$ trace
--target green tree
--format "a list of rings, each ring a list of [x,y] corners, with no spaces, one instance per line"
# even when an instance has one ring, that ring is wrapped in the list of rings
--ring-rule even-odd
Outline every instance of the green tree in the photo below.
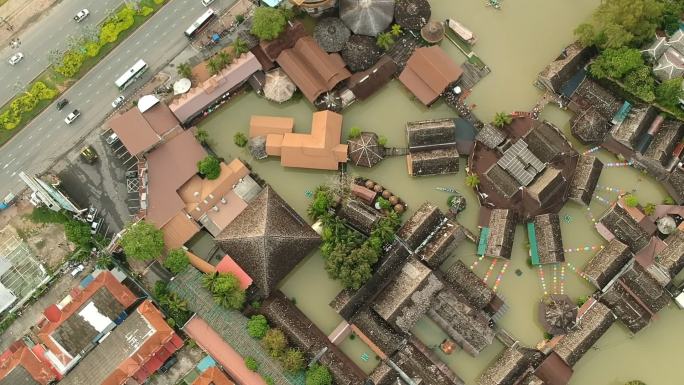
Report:
[[[465,177],[465,182],[466,186],[473,188],[474,188],[479,185],[480,181],[478,175],[474,174],[470,174]]]
[[[249,50],[247,43],[247,42],[239,37],[237,37],[233,43],[232,46],[234,51],[235,57],[238,57],[244,53],[248,52]]]
[[[163,233],[153,225],[143,220],[135,223],[130,223],[126,226],[126,230],[120,241],[120,243],[126,255],[131,258],[144,261],[156,258],[161,255],[164,245]]]
[[[390,49],[395,43],[395,41],[391,33],[387,32],[383,33],[381,33],[377,36],[376,41],[377,46],[383,50],[386,51]]]
[[[499,112],[495,114],[495,115],[492,123],[497,127],[501,128],[505,126],[506,125],[511,124],[512,120],[512,117],[508,114],[504,112]]]
[[[673,0],[668,1],[666,0],[662,2],[664,7],[659,26],[661,29],[665,30],[668,35],[672,34],[680,28],[680,22],[681,16],[684,11],[684,3],[678,0],[672,1]]]
[[[624,45],[639,47],[653,38],[656,29],[661,21],[661,16],[663,12],[663,4],[657,0],[606,0],[601,2],[593,15],[593,26],[586,23],[579,26],[574,32],[582,43],[586,45],[595,44],[602,48],[618,48]]]
[[[244,359],[245,366],[251,371],[253,372],[257,372],[260,366],[258,362],[254,357],[250,356],[246,356]]]
[[[640,98],[646,102],[651,102],[655,100],[655,80],[652,74],[650,67],[644,65],[640,68],[631,72],[625,76],[624,83],[625,90]]]
[[[662,202],[665,205],[674,205],[675,203],[675,202],[673,198],[668,196],[669,197],[664,198]]]
[[[304,357],[303,353],[299,350],[294,348],[288,348],[283,354],[280,358],[281,363],[283,367],[287,372],[294,373],[298,372],[303,369],[304,365]]]
[[[378,139],[378,145],[382,147],[386,147],[387,143],[387,137],[384,136],[380,136]]]
[[[682,80],[681,76],[676,78],[661,82],[656,88],[655,91],[656,102],[662,106],[672,111],[677,111],[680,104],[680,98],[684,98],[684,94],[682,91]]]
[[[333,379],[331,374],[327,367],[319,364],[314,364],[307,370],[306,374],[306,378],[305,385],[332,385]]]
[[[188,78],[188,79],[192,78],[192,70],[189,64],[187,63],[182,63],[178,65],[177,70],[178,75],[184,78]]]
[[[111,255],[106,253],[101,253],[99,257],[97,258],[96,263],[96,267],[99,269],[107,270],[111,269],[114,265],[113,260]]]
[[[391,208],[391,203],[386,199],[382,197],[378,197],[376,201],[377,205],[382,209],[385,210],[389,210],[387,209]]]
[[[189,259],[187,254],[185,250],[181,248],[177,248],[170,251],[167,256],[163,263],[166,268],[171,271],[174,275],[179,273],[185,270],[189,264]]]
[[[638,199],[635,195],[631,194],[628,194],[624,196],[624,201],[627,206],[632,207],[636,207],[639,203]]]
[[[402,34],[403,32],[402,27],[398,24],[394,24],[391,26],[391,30],[390,33],[394,36],[398,36]]]
[[[221,70],[227,67],[232,63],[233,59],[232,55],[225,51],[221,51],[215,56],[218,61]]]
[[[86,250],[90,250],[92,243],[92,236],[90,232],[90,226],[87,224],[76,220],[72,220],[64,224],[65,235],[67,239],[78,247]]]
[[[241,132],[236,132],[238,133],[235,133],[233,138],[234,140],[234,144],[240,148],[244,148],[248,143],[248,139],[245,134]]]
[[[252,338],[261,339],[265,336],[266,332],[270,329],[267,319],[262,315],[255,315],[250,318],[247,324],[247,329],[248,333]]]
[[[209,140],[209,134],[206,130],[202,129],[198,129],[195,133],[195,137],[197,141],[204,145],[208,144]]]
[[[213,76],[217,74],[221,71],[222,67],[220,61],[216,58],[212,58],[207,61],[206,66],[208,73]]]
[[[257,8],[254,12],[252,19],[252,26],[250,32],[256,36],[263,40],[272,40],[278,38],[285,29],[287,21],[286,16],[281,9],[262,6]]]
[[[212,293],[215,302],[226,308],[233,309],[241,309],[244,304],[245,298],[245,292],[240,287],[239,279],[233,273],[215,273],[213,274],[205,274],[203,281],[204,286]]]
[[[331,277],[335,279],[339,279],[344,287],[356,290],[362,286],[372,275],[372,266],[378,261],[378,253],[369,245],[365,245],[355,248],[349,252],[348,247],[342,244],[338,244],[330,254],[326,260],[326,270]]]
[[[360,137],[362,131],[361,128],[357,127],[354,127],[350,128],[350,131],[348,135],[348,139],[355,139]]]
[[[198,172],[210,180],[215,180],[220,176],[221,170],[220,163],[219,159],[211,155],[207,155],[206,157],[198,162]]]
[[[286,348],[288,343],[286,338],[282,330],[276,328],[272,328],[267,331],[261,341],[263,346],[267,351],[271,357],[280,357],[284,352]]]
[[[580,307],[582,306],[589,300],[590,296],[579,296],[577,300],[577,306]]]
[[[322,190],[316,191],[316,193],[312,202],[307,209],[307,213],[311,219],[316,220],[323,215],[327,213],[331,205],[331,198],[329,192]]]
[[[606,78],[621,79],[627,74],[644,66],[644,61],[642,55],[637,49],[624,47],[614,49],[610,48],[603,51],[594,61],[589,68],[591,75],[599,79]]]
[[[649,203],[647,204],[646,204],[643,210],[645,214],[650,216],[651,215],[655,213],[656,205],[653,203]]]

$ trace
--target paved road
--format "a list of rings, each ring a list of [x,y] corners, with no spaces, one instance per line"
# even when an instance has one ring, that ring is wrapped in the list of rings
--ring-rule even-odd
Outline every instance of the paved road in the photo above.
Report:
[[[25,86],[38,75],[48,66],[47,53],[52,49],[66,50],[68,43],[68,36],[82,36],[85,29],[94,27],[105,18],[107,13],[120,5],[123,0],[64,0],[49,9],[39,22],[35,23],[17,36],[21,44],[17,49],[5,45],[0,52],[0,105],[4,104],[18,93],[15,84]],[[91,14],[79,24],[72,19],[76,13],[86,7]],[[19,51],[26,57],[21,62],[13,66],[8,63],[8,58]]]
[[[31,174],[43,172],[51,166],[57,157],[63,154],[97,126],[105,118],[112,112],[111,102],[120,94],[113,81],[139,58],[145,60],[150,68],[140,80],[126,90],[124,95],[128,97],[138,87],[148,80],[168,62],[185,48],[189,43],[183,32],[205,9],[198,0],[172,0],[120,45],[83,78],[62,95],[71,102],[63,111],[57,111],[53,103],[38,117],[13,138],[11,142],[0,148],[0,198],[9,192],[17,192],[26,187],[17,175],[21,171]],[[64,123],[64,117],[75,108],[81,110],[81,115],[71,126]],[[214,10],[223,9],[233,4],[235,0],[218,0],[211,5]]]

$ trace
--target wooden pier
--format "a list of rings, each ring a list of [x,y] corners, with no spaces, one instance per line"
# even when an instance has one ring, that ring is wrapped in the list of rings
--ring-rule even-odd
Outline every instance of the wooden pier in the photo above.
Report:
[[[408,148],[387,147],[385,147],[383,156],[385,157],[398,156],[404,156],[408,154]]]
[[[470,89],[474,87],[481,79],[488,75],[492,71],[486,66],[479,68],[473,64],[469,61],[465,61],[461,66],[463,73],[460,79],[460,84],[463,88]]]

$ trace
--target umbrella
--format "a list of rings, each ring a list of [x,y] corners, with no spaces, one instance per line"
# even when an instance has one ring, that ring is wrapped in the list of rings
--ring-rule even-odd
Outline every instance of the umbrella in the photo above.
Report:
[[[315,27],[313,35],[318,44],[327,52],[340,52],[344,47],[351,34],[350,30],[346,26],[342,20],[338,18],[330,17],[321,20]]]
[[[379,59],[381,55],[380,49],[377,45],[374,38],[367,36],[357,35],[353,35],[346,43],[341,55],[348,67],[353,72],[357,72],[365,70],[373,66]]]
[[[353,163],[357,166],[371,167],[380,162],[383,158],[380,147],[378,143],[378,137],[375,133],[363,132],[359,137],[348,141],[348,146],[349,156]]]
[[[443,39],[445,32],[444,23],[436,21],[432,20],[421,29],[421,35],[426,42],[433,44],[439,43]]]
[[[285,73],[279,68],[278,68],[266,74],[263,91],[265,97],[270,100],[281,103],[290,99],[293,95],[296,89],[295,85]]]
[[[396,0],[394,17],[397,24],[406,29],[413,30],[419,30],[427,23],[431,15],[431,8],[429,2],[426,0]]]
[[[539,318],[545,330],[552,335],[557,335],[566,334],[575,326],[578,309],[575,303],[566,295],[553,294],[545,297],[540,303],[539,308]]]
[[[375,36],[386,29],[392,21],[394,13],[394,0],[340,0],[340,17],[353,33],[371,36]]]

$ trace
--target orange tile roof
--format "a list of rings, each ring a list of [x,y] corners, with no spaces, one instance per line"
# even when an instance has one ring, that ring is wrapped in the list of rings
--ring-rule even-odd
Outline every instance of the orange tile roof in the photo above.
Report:
[[[207,369],[198,377],[193,381],[191,385],[235,385],[218,367],[212,366]]]
[[[463,71],[439,46],[431,46],[416,49],[409,59],[405,68],[399,76],[399,80],[425,105],[430,105],[441,95],[449,84],[459,79]]]
[[[249,138],[260,136],[263,136],[269,134],[280,134],[291,133],[294,128],[294,119],[290,117],[264,116],[253,115],[250,120]]]
[[[42,326],[37,334],[39,339],[47,348],[51,352],[65,365],[74,359],[69,353],[62,349],[54,340],[51,336],[53,332],[59,328],[64,322],[72,316],[101,288],[106,288],[112,296],[125,308],[132,305],[135,301],[137,297],[126,287],[119,282],[109,271],[103,271],[86,287],[82,290],[76,293],[69,303],[62,308],[59,319],[53,322],[48,321]]]
[[[189,251],[185,251],[188,256],[190,264],[198,270],[206,274],[212,274],[216,272],[216,268],[212,265],[198,256],[193,253]]]
[[[48,362],[44,361],[22,341],[15,341],[0,357],[0,382],[8,378],[13,371],[19,367],[23,368],[31,377],[36,382],[41,385],[47,385],[58,379],[59,376]],[[12,376],[16,377],[16,373]]]
[[[176,215],[169,220],[161,229],[163,233],[165,246],[168,251],[182,246],[192,238],[196,234],[200,231],[200,226],[193,220],[187,217],[186,213],[180,210]]]

